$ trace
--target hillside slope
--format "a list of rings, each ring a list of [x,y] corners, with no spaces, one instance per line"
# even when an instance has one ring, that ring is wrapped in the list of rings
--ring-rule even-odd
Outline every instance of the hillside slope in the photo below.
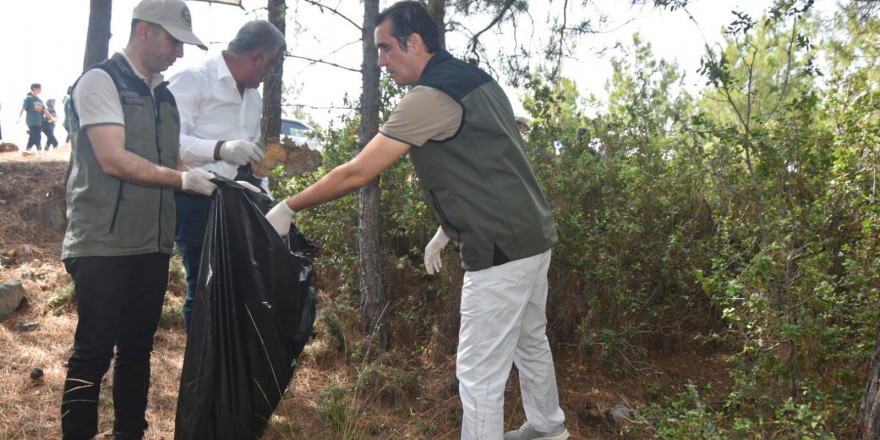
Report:
[[[41,156],[24,156],[19,153],[0,153],[0,283],[19,278],[28,292],[21,310],[0,322],[0,435],[2,439],[60,439],[60,399],[76,321],[70,281],[59,258],[64,226],[64,180],[70,151],[69,145]],[[412,346],[393,347],[389,352],[370,346],[361,335],[347,335],[352,346],[337,352],[327,338],[326,321],[318,320],[315,341],[307,347],[289,390],[263,438],[270,439],[379,438],[457,439],[460,410],[454,373],[455,340],[437,332],[431,339]],[[721,393],[727,385],[725,354],[695,348],[685,341],[667,358],[638,360],[645,374],[640,379],[614,378],[598,354],[585,354],[578,348],[560,344],[554,347],[562,403],[573,439],[629,438],[608,423],[603,412],[622,402],[639,406],[659,395],[680,392],[689,380],[701,386],[710,383]],[[163,317],[155,342],[151,395],[147,418],[150,424],[146,439],[172,439],[178,386],[186,340],[181,319],[183,284],[179,256],[172,260],[171,283]],[[507,424],[514,428],[524,420],[515,371],[508,383],[506,402]],[[102,438],[111,438],[112,398],[109,387],[112,380],[109,374],[104,380],[100,404]],[[330,293],[323,291],[319,269],[320,308],[333,302]]]

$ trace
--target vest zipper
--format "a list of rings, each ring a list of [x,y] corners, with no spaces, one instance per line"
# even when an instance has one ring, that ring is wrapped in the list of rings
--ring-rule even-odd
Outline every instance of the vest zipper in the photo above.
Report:
[[[158,156],[157,160],[159,166],[162,166],[162,151],[160,141],[161,120],[159,104],[155,96],[151,94],[155,111],[156,130],[155,134],[156,142],[156,147]],[[162,224],[162,214],[164,198],[164,189],[159,187],[159,193],[160,197],[159,202],[158,221],[157,252],[161,252]]]
[[[123,189],[124,181],[120,181],[119,183],[117,196],[114,209],[110,227],[109,233],[114,233],[116,220],[117,220],[118,212],[120,207],[121,201],[123,198]]]

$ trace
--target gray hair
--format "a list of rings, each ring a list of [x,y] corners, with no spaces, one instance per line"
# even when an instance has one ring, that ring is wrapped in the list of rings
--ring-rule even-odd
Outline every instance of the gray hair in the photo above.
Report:
[[[243,25],[240,29],[235,37],[228,45],[227,50],[235,55],[244,56],[249,55],[257,50],[263,51],[263,58],[264,62],[274,56],[282,52],[286,49],[286,43],[284,35],[272,24],[264,20],[253,20]]]

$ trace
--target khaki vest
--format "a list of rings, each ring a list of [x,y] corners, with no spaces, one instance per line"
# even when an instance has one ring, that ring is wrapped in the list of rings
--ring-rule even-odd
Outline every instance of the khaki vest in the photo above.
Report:
[[[550,208],[529,165],[510,102],[500,86],[486,73],[441,51],[434,55],[426,66],[417,84],[441,90],[463,107],[462,123],[455,135],[442,141],[430,141],[423,146],[410,149],[412,160],[428,201],[447,234],[459,248],[463,269],[475,271],[542,253],[556,244],[558,239]]]
[[[124,181],[104,173],[96,157],[86,131],[81,128],[76,107],[76,102],[72,102],[70,120],[71,137],[73,146],[71,170],[67,185],[67,207],[68,225],[63,243],[62,259],[89,256],[120,256],[150,253],[171,254],[175,229],[175,206],[172,188],[147,187]],[[177,168],[180,119],[173,96],[164,83],[156,86],[153,94],[144,81],[136,76],[122,55],[118,54],[94,67],[106,71],[114,81],[123,110],[125,127],[125,149],[153,163],[171,168]]]

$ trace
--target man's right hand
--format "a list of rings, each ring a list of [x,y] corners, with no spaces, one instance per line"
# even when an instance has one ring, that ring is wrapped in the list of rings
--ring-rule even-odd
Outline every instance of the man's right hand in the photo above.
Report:
[[[225,141],[221,146],[218,154],[221,159],[237,165],[245,165],[251,161],[260,161],[263,157],[265,153],[256,144],[242,140],[234,140],[232,141]]]
[[[216,189],[216,185],[210,180],[215,178],[214,174],[198,167],[181,174],[182,190],[197,193],[202,195],[209,196]]]

